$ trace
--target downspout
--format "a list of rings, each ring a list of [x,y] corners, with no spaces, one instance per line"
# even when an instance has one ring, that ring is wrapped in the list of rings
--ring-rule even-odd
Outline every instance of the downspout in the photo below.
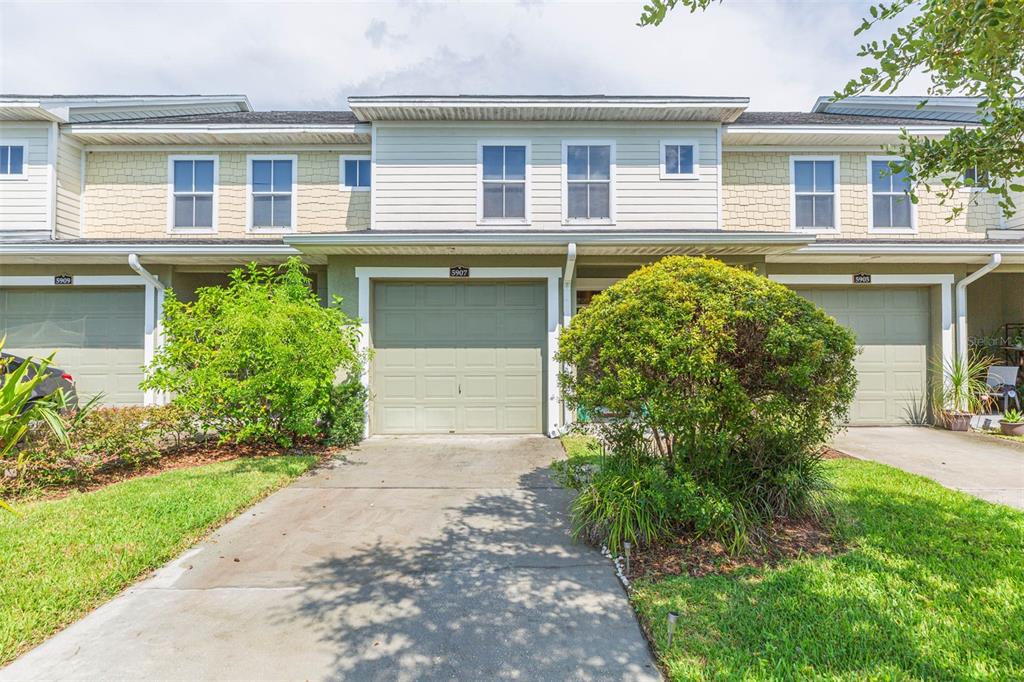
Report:
[[[165,285],[142,265],[136,253],[130,253],[128,257],[128,264],[146,283],[145,329],[144,342],[144,359],[147,366],[152,362],[157,348],[161,345],[162,328],[161,321],[162,306],[164,297]],[[164,396],[151,389],[146,391],[143,404],[150,405],[163,404]]]
[[[562,329],[566,329],[571,322],[572,314],[572,284],[575,271],[575,265],[577,254],[577,244],[570,241],[567,245],[567,258],[563,274]],[[563,433],[567,429],[572,420],[572,416],[566,402],[562,400],[563,413],[562,424]]]
[[[987,263],[982,267],[956,284],[957,330],[957,349],[958,357],[963,366],[967,365],[968,355],[967,310],[967,302],[966,289],[968,285],[979,279],[998,267],[1001,263],[1003,256],[999,253],[993,253]]]

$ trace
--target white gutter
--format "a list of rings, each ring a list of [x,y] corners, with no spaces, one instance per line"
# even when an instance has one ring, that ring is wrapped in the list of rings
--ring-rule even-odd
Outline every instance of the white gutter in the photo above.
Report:
[[[966,287],[995,269],[1002,263],[1002,253],[993,253],[988,262],[982,267],[956,284],[957,328],[957,351],[960,362],[966,367],[968,356],[967,308]]]
[[[572,314],[572,285],[577,255],[577,247],[575,241],[567,244],[567,256],[563,276],[562,329],[566,329],[571,322]],[[563,415],[562,422],[562,431],[566,430],[572,420],[568,405],[562,400]]]
[[[257,256],[280,255],[284,256],[299,255],[297,250],[285,244],[247,244],[243,243],[221,244],[193,244],[186,242],[175,244],[118,244],[114,243],[86,244],[69,240],[66,244],[43,242],[30,242],[6,243],[0,240],[0,255],[41,255],[64,256],[105,255],[156,255],[165,256],[228,255]]]
[[[391,245],[452,245],[454,239],[461,245],[515,244],[520,245],[562,245],[586,243],[648,246],[686,244],[726,245],[741,244],[775,244],[805,246],[814,241],[813,235],[787,233],[711,232],[690,231],[680,232],[649,230],[599,231],[583,229],[577,230],[567,229],[556,232],[528,231],[506,232],[435,231],[427,232],[408,231],[345,233],[300,234],[284,236],[284,242],[289,245],[302,246],[368,246]]]
[[[165,285],[142,265],[137,254],[131,252],[128,256],[128,264],[146,283],[145,327],[144,342],[144,361],[147,366],[153,361],[156,351],[162,344],[162,310],[164,298]],[[148,389],[144,394],[144,405],[156,405],[166,403],[166,396],[152,389]]]

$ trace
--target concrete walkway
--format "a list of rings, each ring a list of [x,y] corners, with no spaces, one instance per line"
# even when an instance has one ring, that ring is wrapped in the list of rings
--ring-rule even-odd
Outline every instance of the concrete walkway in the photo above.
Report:
[[[956,433],[934,428],[908,427],[851,427],[834,439],[833,446],[838,450],[859,458],[877,461],[930,478],[947,487],[963,491],[985,500],[1024,509],[1024,449],[1013,443],[1006,443],[978,434]]]
[[[181,680],[411,680],[416,679],[643,680],[660,678],[632,611],[607,561],[594,550],[570,541],[566,524],[567,493],[550,482],[547,465],[562,454],[559,443],[542,437],[372,438],[348,458],[297,481],[222,528],[206,542],[0,671],[0,679]]]

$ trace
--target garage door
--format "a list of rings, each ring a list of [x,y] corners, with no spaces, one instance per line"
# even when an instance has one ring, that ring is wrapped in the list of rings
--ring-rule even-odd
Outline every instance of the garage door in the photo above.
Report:
[[[371,369],[372,429],[377,434],[421,433],[542,433],[546,307],[544,284],[531,282],[401,283],[380,282],[375,286],[372,324],[374,353]]]
[[[56,350],[55,364],[74,375],[80,396],[87,397],[102,391],[105,403],[117,405],[142,403],[143,394],[137,386],[142,378],[143,353],[144,291],[143,287],[123,288],[85,287],[69,289],[19,288],[0,289],[0,335],[7,335],[5,351],[17,355],[46,356]]]
[[[861,289],[797,289],[800,293],[813,301],[855,333],[861,351],[855,362],[859,383],[849,419],[853,425],[888,425],[909,423],[927,395],[927,372],[929,337],[929,294],[926,288],[872,288]]]

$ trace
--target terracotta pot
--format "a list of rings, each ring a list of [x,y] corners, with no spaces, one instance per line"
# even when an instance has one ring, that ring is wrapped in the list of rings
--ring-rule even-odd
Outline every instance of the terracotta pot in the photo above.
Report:
[[[970,413],[946,413],[944,420],[945,425],[948,430],[960,432],[965,432],[970,431],[972,414]]]
[[[1000,424],[1000,429],[1003,435],[1024,437],[1024,422],[1008,422],[1002,421]]]

